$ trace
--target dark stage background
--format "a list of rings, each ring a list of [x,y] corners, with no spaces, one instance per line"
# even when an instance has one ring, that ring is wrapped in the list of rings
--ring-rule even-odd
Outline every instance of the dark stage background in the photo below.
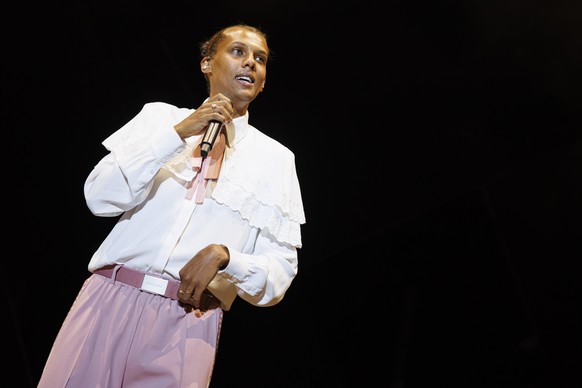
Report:
[[[4,164],[8,172],[4,195],[9,221],[3,272],[5,378],[15,387],[35,387],[55,335],[87,274],[88,259],[116,220],[93,217],[85,206],[82,189],[86,176],[105,151],[100,142],[136,114],[146,102],[162,101],[185,107],[197,107],[207,95],[199,68],[198,43],[219,27],[241,21],[265,28],[275,55],[269,66],[267,87],[250,108],[250,122],[295,152],[307,219],[303,234],[299,273],[285,299],[276,307],[260,309],[239,300],[225,316],[212,387],[225,387],[488,387],[582,388],[582,316],[580,312],[582,176],[580,123],[582,3],[574,0],[412,1],[228,1],[216,2],[127,0],[114,2],[92,1],[19,3],[4,11],[2,76],[4,145],[11,152]]]

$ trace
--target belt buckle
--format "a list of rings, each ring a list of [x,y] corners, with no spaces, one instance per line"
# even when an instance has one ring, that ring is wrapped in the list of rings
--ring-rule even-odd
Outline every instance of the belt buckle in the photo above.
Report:
[[[144,273],[144,277],[140,288],[141,290],[165,296],[166,291],[169,280],[149,275]]]

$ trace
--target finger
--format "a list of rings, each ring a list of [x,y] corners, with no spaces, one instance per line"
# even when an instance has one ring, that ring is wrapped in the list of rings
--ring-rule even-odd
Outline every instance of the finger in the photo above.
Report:
[[[178,298],[181,302],[185,303],[189,303],[192,295],[192,290],[188,290],[184,288],[180,288],[177,293]]]
[[[217,104],[213,103],[210,107],[209,109],[210,113],[210,120],[213,120],[218,121],[225,124],[233,120],[231,115],[226,108]]]
[[[227,97],[221,94],[218,94],[213,97],[206,102],[210,104],[211,107],[214,103],[218,107],[222,106],[231,116],[234,112],[234,111],[231,100]]]
[[[196,307],[200,307],[201,298],[202,296],[202,292],[200,292],[197,290],[195,290],[191,295],[190,299],[190,303],[194,306]]]

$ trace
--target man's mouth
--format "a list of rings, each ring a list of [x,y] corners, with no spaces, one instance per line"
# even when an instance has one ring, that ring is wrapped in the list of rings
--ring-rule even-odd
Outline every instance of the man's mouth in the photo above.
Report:
[[[234,78],[237,80],[238,80],[253,84],[255,79],[248,75],[239,75]]]

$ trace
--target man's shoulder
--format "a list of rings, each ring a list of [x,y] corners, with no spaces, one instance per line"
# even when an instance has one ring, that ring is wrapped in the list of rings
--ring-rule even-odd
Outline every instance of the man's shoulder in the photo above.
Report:
[[[175,105],[168,103],[159,101],[155,101],[153,102],[148,102],[144,104],[143,109],[144,110],[155,110],[159,111],[180,112],[190,112],[194,109],[189,108],[179,107]]]
[[[293,157],[293,153],[289,148],[279,141],[263,132],[252,126],[251,127],[255,133],[256,139],[261,143],[261,148],[265,151],[269,151],[270,154],[275,155],[279,155],[287,157]]]
[[[177,121],[181,120],[193,112],[193,109],[180,107],[169,103],[163,102],[148,102],[144,104],[142,109],[140,113],[141,116],[150,117],[156,117],[161,120],[162,119],[166,120]]]

